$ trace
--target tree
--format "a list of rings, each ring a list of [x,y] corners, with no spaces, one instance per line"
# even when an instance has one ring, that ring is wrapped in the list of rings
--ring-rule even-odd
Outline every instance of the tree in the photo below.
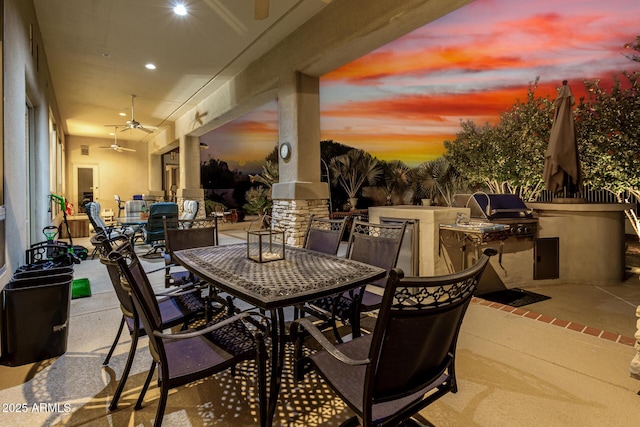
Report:
[[[440,157],[431,161],[425,162],[419,165],[413,172],[416,188],[416,196],[420,198],[430,198],[435,199],[438,205],[451,206],[452,202],[453,196],[461,188],[461,178],[459,173],[445,157]]]
[[[265,165],[262,166],[263,170],[262,174],[258,175],[249,175],[250,181],[253,183],[264,184],[270,191],[273,185],[279,181],[279,175],[278,162],[274,163],[267,159]]]
[[[279,170],[277,160],[273,161],[274,155],[277,156],[277,146],[265,159],[265,165],[262,166],[263,170],[262,174],[258,175],[249,175],[250,183],[255,186],[246,191],[245,196],[246,203],[243,207],[248,213],[252,214],[267,215],[271,210],[273,203],[271,195],[272,186],[279,181]]]
[[[251,188],[246,192],[245,197],[247,203],[242,207],[250,214],[264,215],[268,214],[272,206],[272,201],[269,195],[269,191],[265,187],[260,186]]]
[[[383,175],[384,181],[382,186],[384,190],[387,201],[387,204],[392,204],[393,195],[402,202],[404,194],[411,184],[412,178],[409,167],[400,160],[393,160],[388,162],[382,161],[380,163],[383,170]]]
[[[218,189],[233,188],[236,181],[240,177],[240,172],[236,170],[232,171],[229,168],[227,163],[218,159],[209,159],[209,162],[201,162],[201,183],[204,189]]]
[[[629,201],[628,195],[632,194],[640,200],[640,71],[622,73],[625,80],[624,85],[619,77],[615,77],[615,82],[612,88],[608,91],[601,88],[599,80],[585,81],[588,91],[588,99],[582,99],[576,110],[577,137],[585,184],[589,184],[596,188],[606,189],[615,195],[619,202]],[[640,224],[634,211],[625,211],[637,233],[640,237]]]
[[[640,36],[637,36],[635,42],[628,43],[623,46],[627,49],[631,49],[637,52],[640,52]],[[626,55],[625,56],[631,60],[636,62],[640,62],[640,55],[634,53]]]
[[[376,182],[382,174],[382,169],[377,159],[364,151],[359,149],[353,149],[345,154],[332,158],[329,165],[331,176],[332,185],[340,185],[345,191],[350,199],[352,208],[355,208],[354,203],[363,184],[375,185]]]
[[[543,179],[544,155],[548,144],[554,102],[548,98],[535,97],[538,79],[530,85],[525,102],[517,101],[512,108],[500,114],[500,121],[497,125],[486,124],[481,128],[472,121],[461,122],[462,131],[458,133],[454,141],[445,141],[445,156],[471,185],[477,187],[485,187],[496,193],[515,193],[525,200],[535,200],[544,185]]]

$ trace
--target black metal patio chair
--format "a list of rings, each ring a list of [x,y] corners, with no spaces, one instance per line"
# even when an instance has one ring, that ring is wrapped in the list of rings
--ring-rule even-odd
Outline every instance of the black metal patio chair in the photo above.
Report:
[[[170,219],[178,219],[178,204],[171,202],[158,202],[150,205],[149,210],[149,216],[146,224],[143,229],[144,239],[144,243],[151,245],[151,249],[143,256],[151,256],[157,254],[159,250],[163,249],[165,237],[164,230],[163,218]]]
[[[171,272],[172,268],[177,266],[177,262],[173,256],[173,252],[185,249],[218,245],[218,228],[217,217],[203,219],[188,219],[163,218],[163,224],[165,240],[165,249],[163,252],[165,263],[165,287],[176,286],[200,281],[200,279],[195,277],[189,272],[184,270],[175,272]]]
[[[266,350],[262,331],[251,323],[245,324],[244,320],[255,314],[245,312],[222,319],[201,329],[183,331],[170,334],[165,333],[160,309],[147,276],[143,270],[138,259],[116,249],[109,255],[109,259],[117,263],[129,286],[136,312],[139,316],[149,339],[149,348],[153,361],[135,408],[140,409],[157,364],[158,366],[158,385],[160,389],[160,396],[154,426],[161,426],[169,390],[210,376],[228,369],[234,369],[238,363],[248,360],[255,360],[257,365],[257,374],[255,378],[259,404],[259,420],[262,426],[266,423]],[[265,320],[262,315],[258,320]]]
[[[404,222],[396,224],[381,224],[371,223],[354,219],[348,241],[346,253],[347,258],[383,268],[388,272],[396,266],[406,225]],[[313,302],[313,306],[331,314],[331,325],[338,342],[361,335],[361,324],[360,320],[362,313],[377,310],[380,306],[385,285],[386,277],[366,286],[335,296]],[[338,321],[351,326],[351,336],[342,336],[338,329]],[[367,290],[368,286],[372,290]]]
[[[123,284],[123,275],[117,264],[109,259],[109,254],[114,250],[119,249],[120,253],[125,254],[131,258],[136,258],[135,254],[128,238],[124,236],[119,236],[109,240],[103,233],[99,233],[91,238],[91,242],[96,248],[100,256],[100,260],[106,267],[123,314],[117,334],[103,363],[104,367],[108,365],[123,331],[126,326],[131,338],[131,343],[126,363],[120,380],[109,407],[110,410],[116,410],[121,393],[124,389],[134,358],[139,338],[146,335],[146,331],[136,314],[132,299],[128,291]],[[204,318],[206,311],[206,302],[201,296],[198,288],[192,287],[176,289],[172,294],[156,295],[160,297],[157,302],[161,321],[164,328],[170,328],[181,325],[183,330],[191,323]]]
[[[462,321],[479,279],[495,250],[488,248],[475,265],[466,270],[449,275],[434,277],[404,277],[401,269],[393,269],[389,276],[373,333],[356,338],[346,343],[335,345],[328,341],[319,329],[306,317],[292,322],[290,333],[294,344],[296,379],[301,380],[308,368],[314,369],[349,407],[357,414],[342,426],[385,426],[418,425],[411,418],[419,411],[450,392],[454,393],[458,390],[455,367],[456,345]],[[303,358],[304,340],[310,334],[324,349]]]
[[[337,219],[333,219],[318,217],[311,215],[309,222],[307,226],[303,243],[304,248],[332,255],[337,255],[346,224],[346,218]],[[296,306],[294,312],[294,319],[305,313],[308,313],[329,323],[332,319],[331,313],[324,310],[320,307],[326,302],[323,298],[316,304],[313,302]]]

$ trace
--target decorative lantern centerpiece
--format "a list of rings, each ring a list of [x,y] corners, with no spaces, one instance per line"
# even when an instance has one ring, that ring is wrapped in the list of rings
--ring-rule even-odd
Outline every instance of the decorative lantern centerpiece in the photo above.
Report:
[[[285,244],[284,231],[280,231],[269,229],[264,229],[262,230],[247,231],[247,257],[252,260],[261,263],[284,259],[285,257]]]

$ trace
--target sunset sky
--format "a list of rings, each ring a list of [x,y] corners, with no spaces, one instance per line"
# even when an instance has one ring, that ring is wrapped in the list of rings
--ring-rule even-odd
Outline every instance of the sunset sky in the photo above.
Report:
[[[500,114],[520,99],[525,100],[529,84],[540,77],[537,95],[555,98],[555,88],[567,78],[577,100],[585,94],[584,79],[600,78],[605,82],[622,70],[638,69],[638,64],[624,57],[624,44],[635,40],[639,33],[640,0],[537,0],[533,2],[515,2],[511,0],[477,0],[472,3],[322,77],[320,83],[321,117],[321,137],[365,150],[382,160],[400,159],[412,167],[441,155],[444,151],[443,141],[454,139],[462,120],[472,120],[479,124],[497,121]],[[203,152],[203,161],[210,156],[227,161],[232,168],[243,169],[254,162],[260,164],[277,143],[277,104],[275,100],[202,138],[211,147]]]

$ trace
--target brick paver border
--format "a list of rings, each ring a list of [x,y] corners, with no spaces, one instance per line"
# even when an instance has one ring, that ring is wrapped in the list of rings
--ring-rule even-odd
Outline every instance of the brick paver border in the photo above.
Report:
[[[515,315],[539,321],[566,329],[604,339],[625,345],[634,346],[636,342],[635,338],[621,335],[569,321],[555,318],[518,307],[518,308],[494,302],[488,301],[478,297],[473,297],[472,302],[473,303],[490,307]]]

